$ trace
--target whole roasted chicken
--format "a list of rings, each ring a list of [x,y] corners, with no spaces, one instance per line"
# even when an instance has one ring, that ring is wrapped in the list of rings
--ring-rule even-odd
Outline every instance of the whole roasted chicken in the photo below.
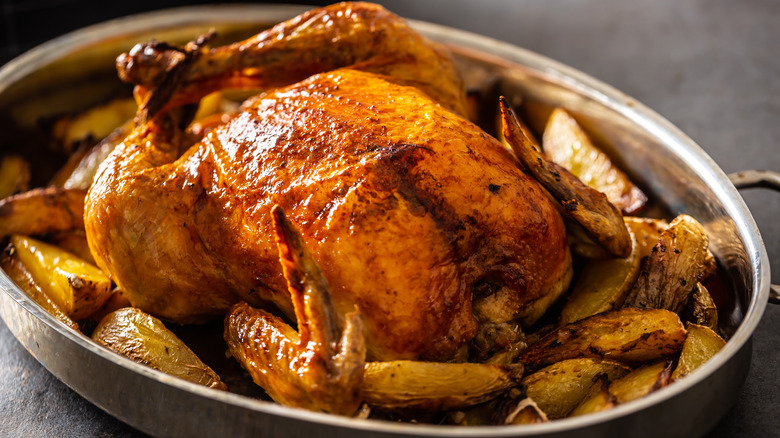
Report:
[[[208,48],[208,37],[181,47],[156,42],[140,45],[117,60],[121,78],[135,84],[140,107],[135,128],[102,165],[86,199],[85,224],[93,257],[137,307],[170,321],[192,324],[227,315],[225,333],[231,351],[273,398],[288,404],[341,413],[353,412],[359,402],[364,360],[464,361],[475,354],[475,342],[489,328],[534,322],[567,287],[571,276],[571,261],[561,209],[532,174],[548,171],[553,185],[561,180],[555,169],[520,165],[517,156],[464,117],[466,105],[462,83],[447,51],[416,33],[402,20],[378,6],[362,3],[343,3],[309,12],[244,41],[223,47]],[[192,104],[210,92],[227,88],[259,88],[267,90],[246,102],[237,114],[194,141],[183,131],[192,116]],[[563,211],[586,211],[587,200],[569,200]]]

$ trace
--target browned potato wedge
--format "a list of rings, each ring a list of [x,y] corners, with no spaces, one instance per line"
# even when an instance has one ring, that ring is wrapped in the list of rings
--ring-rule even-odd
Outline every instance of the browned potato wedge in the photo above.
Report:
[[[706,253],[702,268],[699,277],[699,281],[705,281],[715,276],[718,268],[716,259],[713,253],[708,249]]]
[[[674,219],[667,230],[662,232],[658,242],[653,248],[651,255],[644,261],[636,282],[627,297],[624,306],[629,307],[666,309],[678,313],[683,309],[695,287],[707,253],[708,237],[702,226],[694,218],[683,214]]]
[[[133,98],[117,98],[100,105],[91,108],[72,117],[64,117],[57,121],[52,130],[52,135],[64,145],[66,152],[74,144],[89,138],[100,139],[104,138],[117,128],[135,116],[137,110],[137,106]]]
[[[562,324],[566,324],[577,321],[595,314],[613,310],[621,307],[626,296],[636,280],[639,270],[641,258],[638,256],[636,240],[631,232],[632,252],[627,258],[613,258],[601,260],[589,260],[583,268],[561,313],[560,320]]]
[[[714,331],[718,331],[718,311],[713,299],[709,292],[703,284],[698,283],[686,306],[684,313],[685,319],[696,324],[708,327]]]
[[[637,240],[640,259],[650,255],[653,247],[657,244],[663,231],[669,228],[669,224],[665,219],[660,219],[626,216],[624,219],[628,227],[634,234]],[[702,271],[699,275],[700,282],[715,275],[717,268],[717,262],[713,253],[708,248],[703,264]]]
[[[672,374],[672,380],[676,380],[689,374],[706,362],[722,348],[726,342],[716,333],[708,327],[696,324],[688,323],[687,327],[689,334],[683,347],[677,366]]]
[[[29,190],[30,170],[29,163],[20,156],[12,155],[7,155],[2,157],[0,164],[0,200],[17,193]]]
[[[85,318],[100,309],[111,295],[111,281],[99,268],[59,248],[25,236],[13,235],[10,240],[19,258],[36,282],[50,299],[71,318],[77,320]]]
[[[562,360],[580,357],[606,358],[629,363],[635,363],[653,360],[676,353],[681,349],[687,334],[677,314],[666,310],[623,308],[623,309],[596,315],[561,327],[545,336],[522,352],[518,360],[528,368],[535,370]]]
[[[363,378],[363,400],[370,405],[384,409],[413,409],[429,411],[456,410],[490,400],[517,384],[522,373],[522,366],[511,367],[471,363],[446,363],[399,360],[384,362],[366,362]]]
[[[200,100],[198,109],[193,119],[196,121],[206,118],[223,111],[223,107],[224,93],[221,91],[217,91],[209,94]]]
[[[672,362],[668,360],[664,360],[640,367],[620,379],[614,381],[610,384],[609,389],[610,393],[616,398],[619,403],[625,403],[640,398],[666,386],[670,381],[672,366]]]
[[[663,219],[656,219],[639,217],[627,216],[623,218],[627,226],[632,232],[636,238],[638,257],[641,259],[652,254],[652,248],[657,244],[662,232],[669,228],[669,223]]]
[[[607,375],[611,381],[621,377],[632,371],[629,367],[618,362],[607,360],[598,360],[590,358],[577,358],[560,361],[542,369],[524,378],[522,382],[526,387],[526,393],[550,419],[564,418],[585,396],[592,385],[594,378],[602,374]]]
[[[588,236],[615,257],[627,257],[631,251],[631,241],[620,211],[608,200],[604,194],[584,184],[567,170],[546,158],[541,151],[524,132],[513,110],[505,98],[500,98],[502,122],[502,134],[528,173],[534,177],[560,204],[564,213],[581,227]]]
[[[136,308],[127,307],[108,314],[98,325],[91,336],[94,341],[135,361],[171,375],[212,388],[226,390],[226,386],[215,372],[198,358],[192,350],[170,331],[157,319]]]
[[[83,229],[84,201],[86,190],[69,190],[60,188],[50,187],[43,189],[35,189],[6,198],[0,201],[0,238],[13,234],[38,235],[61,231]]]
[[[85,144],[70,155],[68,160],[64,166],[60,169],[50,182],[50,186],[63,187],[69,189],[87,190],[90,186],[99,167],[102,163],[114,149],[119,144],[125,139],[134,126],[133,122],[129,121],[115,129],[113,132],[94,145],[89,145]]]
[[[99,166],[120,142],[125,139],[134,125],[133,119],[137,108],[133,100],[118,99],[108,103],[105,112],[95,111],[88,111],[71,120],[64,121],[61,128],[62,141],[66,143],[76,141],[91,134],[93,138],[100,139],[99,143],[80,148],[71,155],[68,161],[53,178],[50,185],[74,189],[88,189],[91,184]],[[195,120],[199,120],[213,114],[221,109],[223,101],[221,91],[209,95],[202,99]],[[95,123],[90,126],[87,122]]]
[[[640,210],[647,203],[647,197],[621,170],[616,167],[605,153],[595,146],[589,137],[571,115],[562,108],[557,108],[551,113],[543,134],[542,145],[545,153],[550,159],[568,170],[587,185],[605,194],[611,203],[627,214],[632,214]]]
[[[601,374],[595,378],[591,386],[588,390],[585,396],[575,408],[570,412],[569,416],[571,417],[588,414],[610,409],[618,404],[616,397],[609,392],[608,388],[610,380],[606,374]]]
[[[72,319],[45,294],[40,286],[34,279],[23,263],[19,260],[18,253],[13,245],[10,243],[3,253],[0,263],[3,269],[12,281],[14,281],[29,297],[46,311],[70,328],[78,331],[79,327]]]

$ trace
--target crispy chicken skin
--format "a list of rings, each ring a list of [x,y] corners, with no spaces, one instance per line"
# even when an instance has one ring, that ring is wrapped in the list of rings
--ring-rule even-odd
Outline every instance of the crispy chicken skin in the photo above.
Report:
[[[509,317],[533,321],[569,285],[571,264],[563,221],[539,185],[523,172],[512,154],[493,138],[456,113],[463,105],[456,90],[461,82],[451,80],[451,61],[408,62],[389,40],[371,50],[381,63],[347,60],[347,64],[312,68],[324,71],[285,87],[271,89],[247,102],[239,114],[184,151],[176,134],[171,134],[176,112],[146,107],[145,119],[103,164],[86,198],[85,225],[94,259],[126,293],[132,304],[163,318],[184,323],[203,321],[226,314],[231,305],[241,300],[262,308],[271,302],[292,320],[295,314],[275,242],[271,210],[278,204],[298,227],[328,282],[338,325],[343,327],[345,315],[357,309],[362,318],[368,360],[410,359],[449,360],[460,356],[487,317],[471,308],[476,289],[483,295],[500,290]],[[396,17],[370,4],[342,4],[319,11],[338,23],[346,8],[388,23],[397,32],[413,32],[399,24]],[[226,73],[195,79],[180,72],[185,83],[171,101],[189,101],[194,90],[187,84],[220,82],[233,86],[241,81]],[[264,38],[286,41],[301,37],[288,22],[279,33]],[[138,79],[147,103],[156,101],[154,80]],[[290,43],[276,56],[296,58],[289,47],[303,48]],[[443,56],[429,42],[427,55]],[[193,65],[208,59],[215,50],[200,55]],[[250,68],[258,79],[262,65]],[[328,45],[305,50],[334,50]],[[371,33],[382,27],[372,21]]]

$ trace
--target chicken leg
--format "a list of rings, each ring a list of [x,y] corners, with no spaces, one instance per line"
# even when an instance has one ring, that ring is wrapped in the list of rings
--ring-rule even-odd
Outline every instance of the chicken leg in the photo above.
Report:
[[[356,311],[345,315],[343,332],[339,333],[336,316],[331,301],[327,282],[300,234],[278,206],[272,210],[279,253],[295,311],[298,328],[297,332],[280,318],[242,302],[234,306],[226,318],[225,336],[230,352],[250,374],[255,382],[264,389],[275,401],[287,405],[345,415],[354,413],[362,400],[362,379],[366,353],[360,316]]]
[[[462,82],[451,59],[444,49],[410,29],[404,20],[377,5],[366,3],[340,3],[327,7],[312,10],[246,40],[226,46],[210,49],[207,45],[210,35],[206,35],[182,48],[157,41],[138,45],[117,59],[118,72],[124,81],[136,84],[141,107],[142,122],[164,110],[188,102],[195,102],[208,93],[227,88],[266,88],[282,86],[297,82],[317,73],[344,67],[383,75],[398,83],[416,86],[433,99],[459,114],[466,115],[465,96]]]

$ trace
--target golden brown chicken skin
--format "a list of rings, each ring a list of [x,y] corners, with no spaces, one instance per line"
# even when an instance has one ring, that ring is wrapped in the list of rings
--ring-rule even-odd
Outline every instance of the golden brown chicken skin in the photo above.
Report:
[[[243,111],[180,155],[179,144],[168,135],[170,119],[157,117],[138,127],[103,165],[86,199],[85,224],[95,261],[108,272],[134,305],[168,320],[186,323],[222,316],[239,299],[265,309],[270,301],[292,319],[294,312],[274,240],[271,209],[278,204],[299,228],[327,279],[338,318],[357,309],[362,317],[368,360],[415,358],[444,361],[460,356],[485,319],[500,323],[517,318],[533,322],[569,284],[571,264],[563,221],[538,184],[523,172],[512,154],[491,136],[404,80],[349,68],[315,75],[299,83],[262,94],[243,106]],[[482,295],[501,292],[499,317],[474,311],[472,302],[476,288]]]

